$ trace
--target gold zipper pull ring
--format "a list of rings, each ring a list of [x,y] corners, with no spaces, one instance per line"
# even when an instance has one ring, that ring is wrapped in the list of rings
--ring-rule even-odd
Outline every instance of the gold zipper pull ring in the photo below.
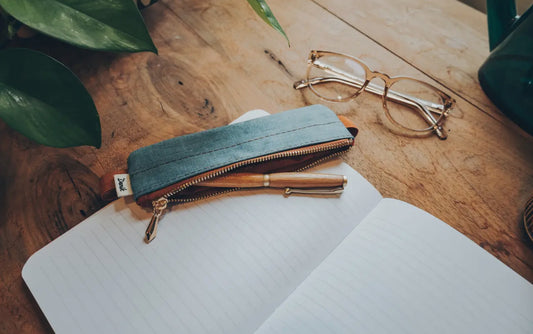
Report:
[[[157,233],[158,223],[164,211],[167,207],[169,201],[163,197],[152,203],[153,207],[153,215],[147,228],[145,233],[146,239],[145,238],[146,243],[149,243],[155,238]]]

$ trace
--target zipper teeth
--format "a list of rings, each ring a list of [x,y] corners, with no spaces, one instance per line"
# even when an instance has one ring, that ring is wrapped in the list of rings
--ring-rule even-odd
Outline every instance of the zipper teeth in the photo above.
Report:
[[[231,165],[218,171],[190,181],[182,185],[176,189],[161,196],[172,203],[187,203],[208,198],[237,190],[238,188],[232,188],[202,196],[184,199],[168,199],[172,196],[197,183],[205,181],[219,176],[240,167],[272,160],[282,158],[292,157],[315,153],[327,151],[328,150],[340,148],[351,145],[354,139],[346,139],[339,143],[306,149],[281,152],[276,154],[269,155],[243,161]],[[330,158],[340,155],[342,151],[333,153],[296,170],[298,172],[311,168]]]
[[[227,189],[211,193],[210,194],[196,197],[179,199],[167,199],[171,203],[188,203],[206,199],[217,196],[236,191],[241,188],[234,187],[236,188],[227,188]],[[312,163],[302,167],[296,170],[295,172],[300,172],[311,168],[316,166],[325,161],[337,156],[341,155],[344,151],[339,151],[327,156],[320,159]],[[201,183],[206,180],[202,180]],[[171,196],[173,195],[168,195]]]
[[[314,167],[325,161],[337,156],[341,155],[344,151],[337,151],[339,152],[335,152],[327,156],[321,158],[312,163],[311,163],[296,170],[296,172],[300,172]]]
[[[188,203],[202,200],[210,198],[216,196],[221,195],[235,191],[239,189],[240,188],[230,188],[223,190],[212,193],[205,195],[191,198],[175,199],[168,199],[169,204],[170,203]]]

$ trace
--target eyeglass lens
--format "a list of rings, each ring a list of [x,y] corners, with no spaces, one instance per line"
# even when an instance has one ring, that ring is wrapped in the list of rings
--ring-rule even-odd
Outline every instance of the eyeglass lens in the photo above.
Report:
[[[362,88],[366,80],[366,71],[358,62],[346,57],[334,55],[325,55],[316,59],[309,71],[310,87],[316,94],[328,100],[335,101],[344,101],[356,95]]]
[[[391,117],[402,126],[413,130],[422,131],[430,129],[442,119],[442,109],[433,108],[439,106],[443,109],[443,101],[439,94],[432,88],[417,81],[408,79],[403,79],[393,83],[390,87],[385,98],[386,107]]]

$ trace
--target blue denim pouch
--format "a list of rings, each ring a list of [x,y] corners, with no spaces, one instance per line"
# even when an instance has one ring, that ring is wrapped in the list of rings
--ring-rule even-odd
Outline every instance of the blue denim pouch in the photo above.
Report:
[[[171,202],[185,202],[197,197],[207,197],[208,193],[214,193],[217,189],[195,189],[193,184],[234,171],[275,172],[300,170],[347,149],[351,146],[357,130],[351,125],[348,129],[335,113],[320,104],[301,108],[174,138],[139,149],[131,153],[128,159],[128,170],[135,199],[141,205],[145,206],[162,197]]]
[[[191,134],[170,139],[137,150],[131,153],[128,159],[128,171],[135,200],[142,206],[151,206],[155,200],[163,198],[171,202],[187,202],[219,193],[221,189],[198,187],[194,184],[233,172],[259,172],[263,173],[297,171],[314,165],[351,147],[357,130],[351,122],[338,116],[329,109],[321,105],[313,105]],[[116,197],[113,181],[106,182],[115,172],[102,177],[101,190],[103,199],[112,199]]]

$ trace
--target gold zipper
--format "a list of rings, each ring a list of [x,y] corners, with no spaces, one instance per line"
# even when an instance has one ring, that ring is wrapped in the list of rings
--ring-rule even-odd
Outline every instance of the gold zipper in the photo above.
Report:
[[[277,159],[301,156],[316,153],[348,147],[353,144],[354,139],[344,139],[331,143],[315,145],[311,147],[286,151],[281,152],[268,155],[246,160],[229,165],[224,168],[212,173],[195,178],[173,190],[165,194],[158,199],[152,202],[153,210],[153,215],[146,231],[146,243],[150,242],[156,237],[158,223],[169,203],[187,203],[208,198],[237,190],[239,188],[232,188],[202,196],[193,197],[185,199],[170,198],[178,193],[196,184],[222,175],[240,167],[256,164]],[[344,151],[337,151],[329,155],[323,157],[301,168],[295,171],[301,171],[315,166],[326,160],[341,154]]]

